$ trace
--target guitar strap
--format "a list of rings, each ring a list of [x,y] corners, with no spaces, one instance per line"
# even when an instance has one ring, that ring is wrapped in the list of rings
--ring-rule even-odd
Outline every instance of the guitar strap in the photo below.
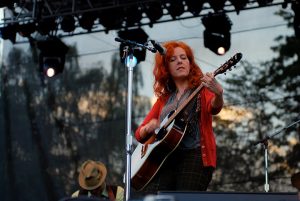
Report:
[[[183,120],[187,123],[191,122],[194,118],[195,119],[199,112],[201,108],[201,94],[199,93],[198,95],[193,98],[183,111],[182,114]]]

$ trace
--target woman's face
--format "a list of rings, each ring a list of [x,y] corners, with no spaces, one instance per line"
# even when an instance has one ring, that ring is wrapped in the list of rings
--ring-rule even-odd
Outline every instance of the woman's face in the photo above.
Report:
[[[178,79],[182,80],[181,79],[187,78],[190,72],[190,63],[185,51],[185,50],[180,47],[176,47],[173,54],[170,58],[169,63],[169,70],[171,75],[174,80]]]

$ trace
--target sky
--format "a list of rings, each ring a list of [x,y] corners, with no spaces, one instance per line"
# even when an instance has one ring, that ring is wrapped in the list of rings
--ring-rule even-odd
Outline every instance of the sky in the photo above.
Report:
[[[281,6],[267,7],[240,11],[239,16],[235,12],[227,13],[232,22],[231,35],[231,46],[229,50],[226,54],[221,56],[217,55],[208,49],[204,47],[203,36],[204,26],[202,25],[201,18],[195,18],[156,24],[151,29],[148,25],[142,27],[149,36],[149,38],[160,42],[164,42],[170,40],[182,40],[192,47],[195,53],[196,61],[200,66],[204,72],[212,72],[237,52],[241,52],[243,56],[242,60],[246,60],[252,63],[258,64],[260,62],[265,61],[275,56],[270,47],[276,44],[273,39],[282,34],[287,35],[293,35],[293,30],[287,29],[286,22],[280,17],[273,14],[281,8]],[[94,66],[93,64],[101,59],[105,65],[109,67],[112,54],[118,52],[119,43],[114,40],[117,35],[117,31],[110,31],[107,35],[103,32],[81,35],[64,38],[65,43],[76,44],[80,58],[80,64],[83,66]],[[139,67],[143,71],[145,87],[141,92],[142,95],[153,97],[152,83],[153,85],[153,78],[152,74],[154,53],[147,51],[146,61],[140,63]]]
[[[149,35],[149,39],[155,40],[159,42],[163,42],[171,40],[180,40],[186,42],[194,50],[196,61],[200,66],[204,72],[212,72],[236,53],[241,52],[243,56],[242,60],[246,60],[257,65],[260,62],[265,61],[275,56],[270,47],[275,45],[274,39],[280,35],[293,35],[293,29],[287,29],[286,22],[280,17],[273,14],[281,9],[281,5],[273,6],[261,8],[246,10],[241,11],[238,16],[236,12],[227,13],[232,22],[231,35],[231,46],[228,52],[224,55],[220,56],[205,48],[202,35],[205,28],[202,23],[200,17],[175,21],[156,24],[155,23],[151,29],[148,25],[140,27]],[[117,36],[117,31],[109,31],[108,34],[101,32],[63,37],[62,40],[68,45],[74,45],[78,48],[79,60],[80,65],[84,67],[94,67],[98,61],[102,61],[106,67],[110,67],[112,54],[119,52],[119,43],[114,40]],[[141,68],[144,79],[144,87],[140,94],[153,98],[153,91],[152,87],[153,81],[153,74],[152,76],[154,53],[147,51],[146,61],[140,63],[138,67]]]

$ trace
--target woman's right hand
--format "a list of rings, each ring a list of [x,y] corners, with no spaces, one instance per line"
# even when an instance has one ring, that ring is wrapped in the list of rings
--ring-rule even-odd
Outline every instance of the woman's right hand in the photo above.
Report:
[[[159,128],[159,121],[156,119],[152,119],[152,120],[142,127],[140,131],[140,135],[142,139],[147,138],[150,134],[154,133],[155,129]]]

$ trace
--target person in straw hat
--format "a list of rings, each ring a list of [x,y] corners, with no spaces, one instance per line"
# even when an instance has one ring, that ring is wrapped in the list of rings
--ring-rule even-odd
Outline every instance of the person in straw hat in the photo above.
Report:
[[[124,195],[124,190],[121,186],[107,185],[106,181],[107,171],[106,167],[103,163],[96,161],[91,160],[87,160],[81,166],[78,178],[80,189],[73,193],[72,197],[84,196],[95,197],[104,199],[108,199],[111,201],[123,201]]]
[[[300,172],[293,174],[291,178],[291,182],[293,187],[295,187],[298,191],[298,200],[300,200]]]

